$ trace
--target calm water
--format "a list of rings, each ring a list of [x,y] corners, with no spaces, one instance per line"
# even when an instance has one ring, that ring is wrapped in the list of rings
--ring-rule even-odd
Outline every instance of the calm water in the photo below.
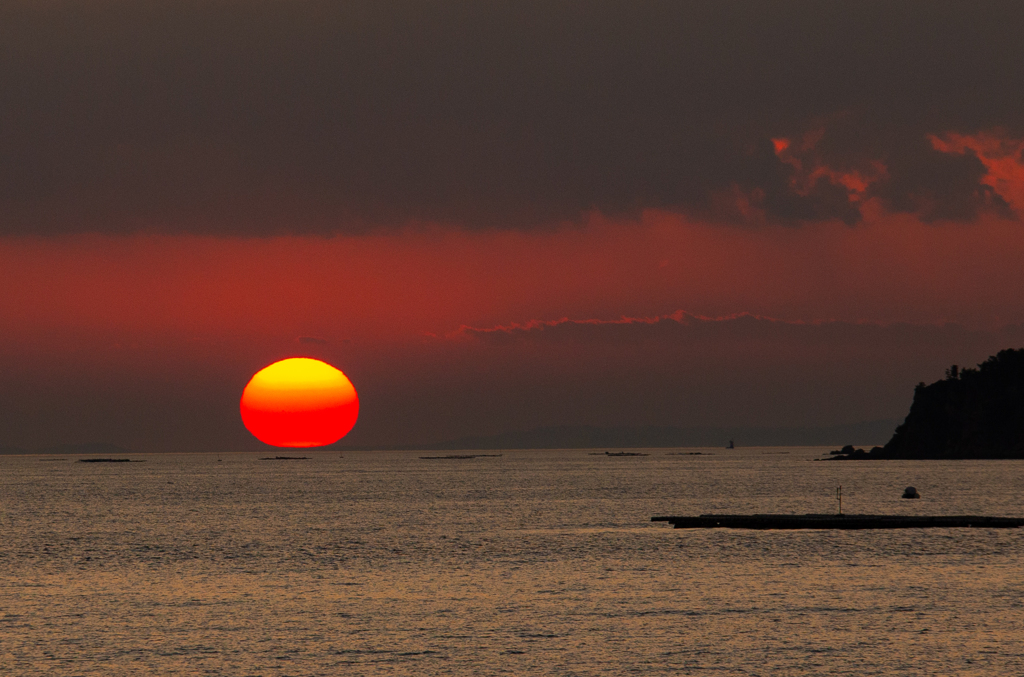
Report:
[[[710,450],[696,457],[655,450],[645,457],[607,458],[582,451],[506,452],[499,458],[420,460],[417,453],[316,453],[307,461],[261,461],[249,455],[139,455],[140,463],[84,464],[67,457],[0,456],[0,674],[119,675],[549,674],[566,675],[679,674],[723,675],[1024,674],[1024,530],[771,531],[679,530],[648,521],[652,515],[712,512],[829,512],[835,510],[835,486],[843,484],[844,512],[1024,515],[1024,462],[813,462],[821,448]],[[908,483],[922,492],[919,502],[898,499]]]

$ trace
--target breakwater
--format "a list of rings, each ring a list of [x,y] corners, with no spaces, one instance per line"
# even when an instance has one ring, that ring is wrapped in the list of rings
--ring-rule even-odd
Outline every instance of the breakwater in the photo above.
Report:
[[[706,514],[697,516],[653,516],[650,521],[671,523],[675,528],[722,528],[745,529],[894,529],[917,528],[1016,528],[1024,526],[1024,518],[981,516],[936,516],[815,514],[797,515],[767,514],[739,515],[726,515]]]

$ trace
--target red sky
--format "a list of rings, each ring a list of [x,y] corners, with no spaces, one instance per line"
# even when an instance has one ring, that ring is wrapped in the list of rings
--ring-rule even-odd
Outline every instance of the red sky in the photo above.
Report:
[[[723,4],[654,3],[642,11],[612,0],[594,2],[587,14],[542,3],[476,11],[451,1],[428,10],[399,2],[372,7],[260,0],[261,12],[240,21],[229,3],[154,4],[150,10],[96,6],[72,22],[68,3],[6,6],[0,25],[0,84],[8,93],[0,113],[0,342],[0,448],[106,441],[141,450],[259,448],[241,426],[237,401],[250,375],[278,358],[305,355],[326,359],[348,373],[362,397],[361,419],[347,441],[368,445],[415,444],[552,425],[817,426],[903,417],[917,382],[938,379],[949,364],[973,365],[1001,348],[1019,347],[1024,333],[1024,159],[1024,120],[1010,84],[1024,75],[1017,42],[1024,17],[1015,3],[995,3],[990,17],[965,16],[941,3],[918,17],[872,6],[870,21],[837,8],[782,1],[773,12],[742,1],[749,21],[735,22]]]
[[[950,363],[974,364],[1022,333],[1024,321],[1024,242],[1017,222],[992,215],[966,223],[932,222],[871,207],[858,227],[829,222],[792,226],[750,224],[722,226],[666,212],[647,211],[638,221],[613,221],[593,214],[585,224],[530,231],[473,231],[422,225],[364,235],[246,238],[135,234],[8,238],[0,242],[0,312],[6,320],[2,349],[10,444],[55,443],[95,437],[143,448],[248,446],[233,408],[249,375],[278,358],[303,354],[326,358],[350,374],[364,400],[362,420],[350,439],[367,444],[416,443],[553,424],[818,425],[903,416],[915,383],[935,380]],[[701,326],[719,324],[715,338],[650,331],[655,324],[676,324],[683,312]],[[569,327],[583,329],[570,337],[539,338]]]

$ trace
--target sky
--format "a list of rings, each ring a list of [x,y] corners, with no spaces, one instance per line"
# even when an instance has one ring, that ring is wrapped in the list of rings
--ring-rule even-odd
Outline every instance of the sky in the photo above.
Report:
[[[306,356],[327,360],[348,374],[360,395],[360,420],[345,442],[361,445],[411,445],[558,425],[815,427],[905,417],[917,383],[935,381],[951,364],[974,365],[1000,349],[1024,346],[1024,49],[1024,5],[1018,2],[923,2],[524,0],[515,2],[236,0],[0,0],[0,448],[106,442],[141,451],[263,449],[242,427],[237,403],[251,374],[279,358]]]

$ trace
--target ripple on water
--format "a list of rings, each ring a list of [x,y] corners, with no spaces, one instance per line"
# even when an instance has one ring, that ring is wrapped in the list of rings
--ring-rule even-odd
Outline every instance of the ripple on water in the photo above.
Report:
[[[829,512],[840,483],[847,511],[1021,515],[1024,463],[1014,461],[809,463],[819,449],[725,451],[711,456],[685,456],[655,449],[646,458],[607,458],[582,451],[508,452],[467,464],[433,464],[414,460],[418,453],[312,454],[301,464],[258,463],[257,455],[152,455],[140,464],[73,464],[40,457],[1,457],[0,670],[3,674],[195,674],[330,675],[356,666],[362,674],[756,674],[1022,674],[1024,533],[1017,530],[918,530],[862,532],[763,532],[679,530],[648,522],[651,515],[711,512]],[[919,488],[921,501],[898,501],[908,483]]]

